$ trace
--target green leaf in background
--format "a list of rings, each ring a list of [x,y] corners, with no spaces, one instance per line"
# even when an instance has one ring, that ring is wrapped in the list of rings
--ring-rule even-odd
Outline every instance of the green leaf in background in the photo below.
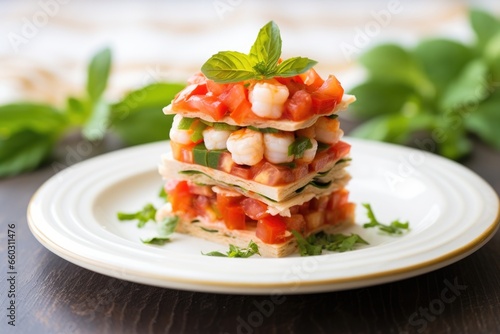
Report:
[[[21,172],[29,171],[34,169],[42,163],[50,154],[54,144],[54,140],[50,133],[40,133],[30,130],[22,130],[5,139],[0,138],[0,177],[12,176]]]
[[[458,75],[462,69],[473,57],[473,53],[470,48],[458,42],[445,39],[431,39],[420,42],[413,51],[415,57],[422,67],[426,74],[436,87],[438,91],[442,93],[446,88]]]
[[[111,130],[119,135],[122,140],[128,145],[136,145],[156,141],[168,139],[173,116],[167,116],[162,113],[162,108],[170,103],[177,93],[185,87],[185,85],[173,83],[154,83],[147,86],[129,93],[118,103],[111,106]]]
[[[493,36],[485,47],[484,56],[487,63],[491,70],[492,77],[491,79],[495,82],[500,82],[500,32]]]
[[[356,102],[349,107],[354,116],[359,117],[366,118],[384,114],[399,113],[412,97],[417,94],[414,89],[404,84],[393,82],[389,82],[370,80],[354,88],[349,92],[356,96]],[[416,104],[414,108],[419,108]]]
[[[488,99],[478,106],[476,110],[473,110],[470,116],[465,119],[467,129],[468,129],[476,134],[483,140],[490,145],[500,150],[500,89],[497,89]]]
[[[13,135],[22,130],[29,129],[39,133],[57,133],[65,126],[66,122],[65,118],[60,111],[53,107],[48,105],[25,102],[26,103],[16,103],[0,106],[0,138],[4,137],[5,138]]]
[[[85,138],[91,141],[97,140],[101,140],[105,135],[108,128],[109,119],[110,107],[106,101],[105,102],[102,98],[98,100],[92,102],[92,111],[89,118],[83,127],[82,132]]]
[[[484,61],[480,59],[476,59],[465,66],[456,79],[448,87],[445,92],[441,103],[444,110],[462,107],[470,104],[474,104],[483,100],[488,96],[488,85],[487,81],[488,69]]]
[[[65,114],[70,124],[77,126],[84,123],[88,116],[87,113],[87,108],[84,101],[75,97],[68,97],[66,103],[66,107]]]
[[[422,72],[419,66],[410,52],[400,46],[392,44],[385,44],[373,48],[362,55],[358,60],[368,69],[369,77],[380,82],[393,82],[405,84],[415,88],[422,96],[426,97],[433,96],[435,92],[433,85]]]
[[[482,51],[493,36],[500,32],[500,20],[488,13],[482,10],[476,9],[471,9],[469,13],[469,17],[471,25],[476,35],[478,49]]]
[[[99,100],[106,88],[109,75],[111,68],[111,51],[109,48],[105,48],[94,56],[91,61],[88,68],[87,91],[88,96],[94,101]]]

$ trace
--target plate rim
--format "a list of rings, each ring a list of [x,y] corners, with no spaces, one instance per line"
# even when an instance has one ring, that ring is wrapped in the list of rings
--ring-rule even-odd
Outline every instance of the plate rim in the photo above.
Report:
[[[481,179],[491,192],[496,196],[497,208],[496,216],[481,233],[468,243],[429,260],[393,269],[383,270],[367,274],[362,274],[326,279],[322,278],[288,282],[283,281],[275,282],[233,282],[202,279],[196,279],[189,277],[178,277],[173,275],[146,273],[136,268],[127,268],[119,267],[104,260],[95,259],[74,253],[70,250],[60,246],[38,227],[33,216],[33,209],[35,201],[39,198],[41,190],[50,182],[55,182],[56,174],[44,182],[31,197],[27,210],[28,225],[31,232],[42,245],[58,256],[78,266],[109,276],[138,283],[161,287],[203,292],[263,294],[278,289],[285,289],[299,286],[298,291],[291,290],[284,293],[289,294],[335,291],[362,287],[390,282],[423,274],[441,268],[465,258],[483,246],[494,236],[500,225],[500,200],[495,190],[480,176],[468,168],[458,163],[425,151],[421,151],[403,146],[354,138],[344,137],[349,141],[367,142],[375,145],[390,146],[405,150],[423,152],[443,160],[447,163],[452,163]],[[77,164],[90,163],[110,154],[124,154],[133,150],[137,150],[145,146],[164,145],[167,141],[162,141],[122,149],[94,157]],[[235,290],[239,288],[246,291]]]

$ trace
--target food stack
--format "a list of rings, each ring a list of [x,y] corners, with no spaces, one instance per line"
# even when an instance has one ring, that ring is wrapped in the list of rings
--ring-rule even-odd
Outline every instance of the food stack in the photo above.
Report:
[[[348,201],[348,192],[345,187],[350,178],[345,168],[349,165],[350,145],[342,140],[343,131],[339,127],[338,114],[356,99],[346,94],[335,76],[331,75],[324,79],[313,69],[315,62],[307,58],[297,57],[286,60],[281,59],[281,40],[277,26],[272,21],[262,28],[249,55],[231,51],[221,52],[213,56],[202,66],[202,71],[189,79],[188,84],[163,111],[168,115],[175,115],[170,132],[171,151],[163,156],[158,172],[164,177],[168,203],[158,213],[158,220],[168,215],[178,215],[177,231],[221,243],[244,247],[252,240],[257,244],[261,255],[271,257],[284,257],[296,251],[297,243],[292,230],[305,237],[320,231],[330,230],[341,224],[352,223],[354,218],[354,204]]]

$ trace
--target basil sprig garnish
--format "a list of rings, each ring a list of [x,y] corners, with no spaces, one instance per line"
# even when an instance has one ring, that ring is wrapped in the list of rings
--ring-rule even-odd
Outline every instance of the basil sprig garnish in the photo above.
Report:
[[[260,30],[256,40],[252,46],[249,54],[233,51],[223,51],[214,55],[202,65],[201,71],[207,78],[219,83],[227,83],[238,82],[253,79],[269,79],[275,77],[291,77],[305,72],[318,63],[308,58],[302,57],[296,57],[290,58],[279,63],[282,50],[282,42],[279,28],[272,20]]]

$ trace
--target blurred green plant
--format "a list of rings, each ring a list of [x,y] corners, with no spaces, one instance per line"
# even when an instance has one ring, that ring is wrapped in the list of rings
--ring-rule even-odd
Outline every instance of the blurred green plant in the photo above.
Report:
[[[473,148],[468,136],[471,132],[496,149],[500,148],[500,19],[478,9],[470,9],[469,14],[469,21],[476,38],[474,45],[468,45],[452,40],[440,38],[424,40],[411,49],[393,44],[384,44],[369,50],[360,56],[359,60],[366,70],[368,75],[367,80],[352,89],[350,93],[357,95],[357,102],[352,105],[352,114],[365,121],[349,135],[414,146],[438,153],[452,159],[459,159],[467,155]]]
[[[80,131],[85,139],[92,141],[101,141],[107,132],[112,132],[118,135],[126,145],[134,145],[167,139],[173,116],[165,116],[161,111],[185,85],[180,84],[156,82],[130,92],[115,104],[105,100],[104,95],[112,65],[111,50],[107,48],[94,55],[88,66],[86,89],[83,97],[68,97],[66,105],[62,108],[49,105],[26,102],[14,103],[0,106],[0,178],[35,169],[50,158],[56,144],[71,132]]]

